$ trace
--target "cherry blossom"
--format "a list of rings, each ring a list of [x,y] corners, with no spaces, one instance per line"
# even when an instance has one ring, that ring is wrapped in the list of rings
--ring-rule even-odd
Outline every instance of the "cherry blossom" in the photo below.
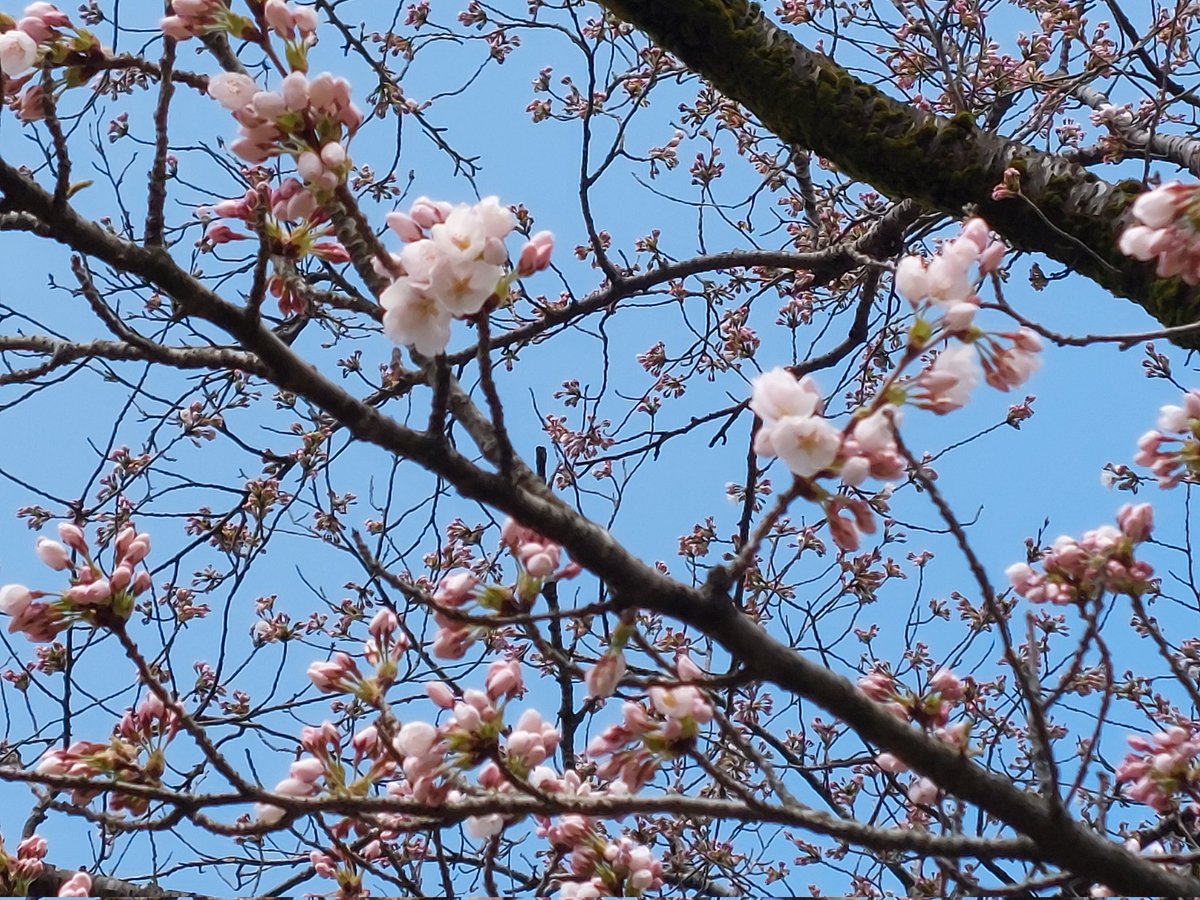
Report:
[[[19,77],[31,69],[36,62],[38,51],[37,41],[23,31],[15,29],[0,34],[0,73],[10,78]]]
[[[1121,251],[1127,255],[1143,261],[1157,260],[1156,272],[1161,278],[1179,277],[1192,286],[1200,284],[1200,188],[1173,181],[1138,196],[1130,209],[1137,224],[1129,226],[1122,232],[1119,243]]]

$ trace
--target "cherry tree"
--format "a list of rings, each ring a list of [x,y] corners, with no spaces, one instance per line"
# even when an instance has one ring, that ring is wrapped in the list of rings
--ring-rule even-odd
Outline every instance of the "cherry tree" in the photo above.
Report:
[[[1182,0],[974,0],[891,2],[692,0],[371,3],[367,0],[182,0],[136,5],[91,1],[69,10],[42,1],[0,12],[0,231],[4,231],[0,395],[6,430],[3,734],[0,887],[13,894],[74,896],[519,894],[566,896],[1199,894],[1200,613],[1187,502],[1200,473],[1200,391],[1186,368],[1200,328],[1200,169],[1193,52],[1200,7]],[[1038,431],[1031,378],[1044,397],[1099,359],[1093,400],[1136,396],[1120,409],[1123,454],[1088,476],[1109,514],[1056,538],[1073,497],[1026,489],[1005,456],[1026,445],[1064,483],[1096,423],[1066,422],[1072,442]],[[981,489],[1003,497],[1022,519],[1023,541],[968,507]],[[1048,301],[1085,293],[1088,312],[1064,318]]]

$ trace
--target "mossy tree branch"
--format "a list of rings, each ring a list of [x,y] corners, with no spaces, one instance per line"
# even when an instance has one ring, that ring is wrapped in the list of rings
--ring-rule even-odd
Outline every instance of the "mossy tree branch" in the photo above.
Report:
[[[769,21],[760,8],[748,0],[598,0],[605,8],[642,30],[730,98],[750,109],[781,141],[807,147],[835,164],[845,173],[895,198],[912,198],[928,208],[959,216],[969,204],[1016,248],[1043,254],[1087,277],[1114,294],[1137,302],[1166,327],[1200,321],[1200,292],[1175,279],[1157,279],[1152,266],[1122,256],[1115,241],[1128,219],[1127,208],[1142,186],[1136,181],[1109,183],[1068,160],[979,128],[968,113],[947,119],[927,114],[854,77],[827,57],[809,49]],[[993,201],[992,192],[1009,166],[1021,172],[1022,197]],[[1200,347],[1200,336],[1179,337],[1176,342]]]

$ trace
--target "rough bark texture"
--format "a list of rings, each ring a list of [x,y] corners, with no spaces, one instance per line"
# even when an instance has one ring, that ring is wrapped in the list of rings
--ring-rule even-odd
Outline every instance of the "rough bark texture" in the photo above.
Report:
[[[769,21],[758,6],[745,0],[600,0],[603,6],[640,29],[731,98],[749,108],[780,140],[810,148],[846,173],[897,199],[912,198],[929,208],[960,216],[969,204],[1016,248],[1048,255],[1116,295],[1132,299],[1167,327],[1200,321],[1200,292],[1175,279],[1156,278],[1153,265],[1125,258],[1117,249],[1116,238],[1126,223],[1128,205],[1141,189],[1139,181],[1105,182],[1076,164],[979,128],[966,114],[949,119],[928,115],[864,83],[826,57],[808,49]],[[993,201],[992,192],[1009,166],[1020,171],[1023,197]],[[1188,337],[1189,346],[1200,346],[1200,337]]]

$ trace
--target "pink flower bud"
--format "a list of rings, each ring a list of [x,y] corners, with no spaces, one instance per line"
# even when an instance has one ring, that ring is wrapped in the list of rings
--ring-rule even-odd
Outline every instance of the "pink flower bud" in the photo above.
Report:
[[[1163,185],[1156,189],[1140,194],[1135,200],[1132,206],[1133,215],[1144,225],[1154,229],[1165,228],[1173,223],[1178,214],[1179,204],[1179,188],[1183,186],[1177,181]]]
[[[331,142],[326,144],[321,148],[320,157],[326,167],[332,169],[337,169],[345,165],[348,158],[344,147],[339,142]]]
[[[280,85],[280,92],[288,109],[292,111],[301,111],[309,105],[309,83],[307,77],[302,72],[293,72],[284,78]]]
[[[372,754],[378,745],[378,731],[376,727],[372,725],[364,728],[355,733],[351,741],[351,745],[359,756],[364,756]]]
[[[423,756],[430,752],[438,737],[438,733],[436,727],[429,723],[418,721],[406,723],[395,737],[396,749],[405,756]]]
[[[990,236],[987,224],[983,219],[976,217],[969,220],[963,227],[962,236],[973,243],[977,248],[979,252],[984,251],[990,240]]]
[[[316,790],[315,785],[307,781],[292,777],[283,780],[276,785],[273,792],[284,796],[303,797],[311,796]]]
[[[932,677],[930,683],[931,688],[939,693],[945,700],[960,700],[963,696],[962,682],[949,669],[941,668]]]
[[[398,211],[394,211],[387,214],[386,221],[389,228],[404,242],[411,243],[424,239],[426,236],[424,232],[409,215]]]
[[[291,39],[294,35],[294,19],[287,3],[282,0],[267,0],[263,10],[263,15],[271,29],[285,39]]]
[[[325,767],[323,761],[311,756],[307,756],[290,764],[289,770],[291,777],[310,784],[315,784],[325,773]]]
[[[691,682],[705,680],[705,674],[693,660],[685,653],[681,653],[676,660],[676,671],[680,679]]]
[[[138,595],[149,589],[152,585],[152,577],[149,572],[143,569],[136,574],[132,582],[131,591],[134,595]]]
[[[35,550],[40,561],[55,570],[61,571],[72,567],[69,551],[62,544],[44,537],[38,537]]]
[[[443,682],[439,681],[434,681],[425,683],[425,690],[430,699],[438,706],[443,709],[453,709],[457,700],[451,688]]]
[[[66,523],[59,523],[57,527],[60,539],[66,546],[86,555],[88,551],[86,539],[83,530],[74,524]]]
[[[888,753],[880,753],[875,758],[875,763],[881,770],[889,773],[896,774],[907,771],[908,767],[899,758],[892,754]]]
[[[623,652],[610,650],[603,655],[596,666],[587,673],[585,680],[589,697],[596,699],[605,699],[611,696],[626,672],[626,662]]]
[[[857,683],[860,690],[873,700],[880,702],[887,702],[893,700],[895,696],[894,684],[891,677],[881,672],[874,672],[869,675],[860,678]]]
[[[502,696],[510,696],[519,693],[523,690],[523,681],[520,666],[516,661],[506,661],[497,660],[491,665],[486,681],[486,690],[489,697],[496,699]]]
[[[443,223],[452,208],[447,204],[433,201],[426,197],[420,197],[415,201],[410,210],[410,215],[419,227],[428,230],[434,225]]]
[[[993,241],[982,252],[979,259],[979,269],[980,273],[985,275],[998,270],[1005,254],[1007,247],[1000,241]]]
[[[1127,504],[1122,507],[1116,516],[1122,531],[1129,539],[1135,543],[1143,542],[1149,538],[1153,527],[1153,510],[1149,503],[1135,505]]]
[[[122,557],[122,561],[127,562],[131,565],[135,565],[145,559],[150,550],[151,543],[150,536],[145,533],[139,533],[132,542],[129,543],[127,548],[124,553],[118,554]]]
[[[548,268],[554,244],[554,238],[552,233],[548,231],[542,231],[533,235],[528,242],[522,249],[517,268],[518,274],[523,278]]]
[[[314,34],[318,26],[318,20],[314,8],[301,6],[292,11],[292,18],[297,28],[302,34],[307,35]]]
[[[18,858],[27,859],[43,859],[46,855],[48,847],[46,840],[38,835],[34,835],[21,841],[17,849]]]
[[[117,592],[122,591],[131,583],[133,578],[132,565],[124,561],[114,569],[109,578],[112,589]]]

